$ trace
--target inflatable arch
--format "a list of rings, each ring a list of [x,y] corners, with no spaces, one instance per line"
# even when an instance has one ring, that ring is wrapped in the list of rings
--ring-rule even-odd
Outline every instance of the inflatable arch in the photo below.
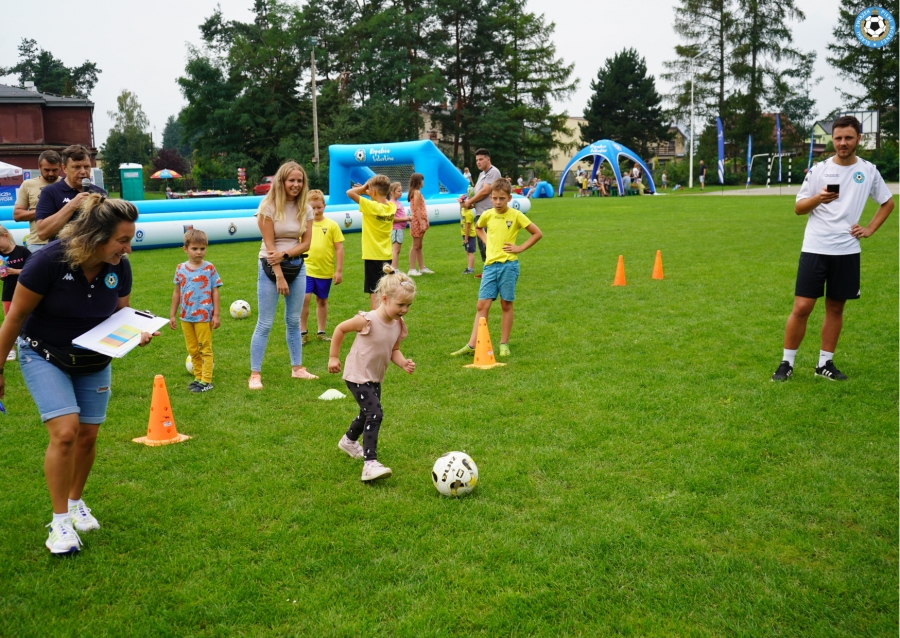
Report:
[[[543,181],[537,183],[535,187],[535,192],[532,198],[553,198],[554,194],[552,186],[549,182]]]
[[[360,145],[333,145],[329,147],[330,163],[330,196],[326,196],[326,216],[338,223],[346,233],[361,231],[362,216],[357,205],[347,198],[346,193],[352,182],[364,182],[376,173],[370,167],[410,164],[426,178],[423,190],[429,222],[433,224],[459,223],[459,197],[467,192],[468,181],[430,140],[393,143]],[[244,196],[199,199],[133,201],[139,212],[133,248],[140,249],[182,245],[184,232],[191,227],[207,232],[210,243],[218,243],[257,240],[261,238],[255,215],[262,197]],[[0,221],[20,245],[29,232],[29,223],[13,221],[13,206],[0,206]],[[530,209],[531,201],[516,194],[510,206],[527,214]],[[448,192],[440,193],[441,184]]]
[[[558,196],[563,196],[564,177],[577,162],[592,155],[594,160],[590,178],[595,178],[598,170],[604,160],[610,164],[615,176],[620,196],[624,195],[624,190],[622,178],[618,163],[621,156],[637,163],[642,169],[649,186],[649,190],[655,194],[656,190],[650,170],[637,154],[626,147],[610,140],[600,140],[589,145],[580,151],[572,158],[563,171],[558,190]]]
[[[416,171],[424,175],[424,185],[421,193],[425,199],[440,195],[440,184],[450,193],[465,193],[469,184],[458,168],[429,140],[419,140],[406,142],[359,145],[329,145],[329,166],[330,204],[346,204],[351,203],[345,192],[354,182],[363,183],[376,174],[370,167],[388,166],[406,164],[413,164]]]

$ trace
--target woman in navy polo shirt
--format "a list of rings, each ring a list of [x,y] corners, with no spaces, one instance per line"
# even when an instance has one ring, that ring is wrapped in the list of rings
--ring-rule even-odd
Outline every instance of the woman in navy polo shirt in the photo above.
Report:
[[[44,353],[71,349],[73,339],[94,327],[128,304],[132,283],[131,266],[125,257],[130,251],[138,212],[132,203],[95,194],[86,198],[81,215],[62,230],[59,237],[30,258],[21,272],[10,310],[0,329],[0,362],[4,361],[19,334],[19,359],[22,375],[49,433],[49,443],[45,457],[44,470],[53,508],[53,518],[46,546],[54,554],[78,552],[82,543],[75,529],[84,532],[101,527],[80,498],[95,457],[95,443],[99,426],[105,419],[110,390],[111,370],[108,361],[93,362],[100,370],[84,374],[84,370],[63,369],[47,360]],[[0,366],[0,397],[4,395],[5,383]],[[150,341],[151,335],[144,333],[141,337],[141,346]],[[93,355],[92,351],[78,349],[77,354]]]

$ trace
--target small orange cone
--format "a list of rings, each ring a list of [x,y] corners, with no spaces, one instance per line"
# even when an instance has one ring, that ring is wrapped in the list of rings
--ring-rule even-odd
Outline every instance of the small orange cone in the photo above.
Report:
[[[662,260],[661,254],[661,250],[657,250],[656,255],[655,262],[652,275],[652,279],[662,280],[664,278]]]
[[[482,316],[479,321],[474,359],[474,363],[464,367],[470,368],[489,369],[494,367],[505,366],[506,364],[496,362],[493,351],[490,338],[486,319]]]
[[[624,267],[624,259],[622,255],[619,255],[618,261],[613,286],[626,286],[625,272]]]
[[[133,442],[140,443],[150,446],[157,446],[185,441],[191,437],[177,432],[163,375],[156,375],[154,381],[147,436],[133,439]]]

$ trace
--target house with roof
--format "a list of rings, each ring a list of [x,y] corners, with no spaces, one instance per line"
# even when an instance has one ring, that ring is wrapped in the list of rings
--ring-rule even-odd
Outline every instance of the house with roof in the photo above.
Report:
[[[97,152],[94,142],[93,115],[94,103],[85,98],[57,96],[49,93],[39,93],[32,82],[26,82],[24,88],[0,84],[0,161],[21,167],[26,170],[38,170],[38,156],[45,150],[61,151],[71,144],[81,144],[90,149],[94,164]]]

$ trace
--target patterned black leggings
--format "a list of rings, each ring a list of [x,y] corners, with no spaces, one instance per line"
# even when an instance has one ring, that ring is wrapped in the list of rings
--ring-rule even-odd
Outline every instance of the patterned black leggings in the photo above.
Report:
[[[360,406],[360,411],[347,430],[346,435],[349,440],[356,441],[362,436],[365,460],[375,460],[377,456],[376,451],[379,431],[383,418],[383,410],[380,402],[381,392],[381,384],[373,382],[362,384],[347,381],[346,385]]]

